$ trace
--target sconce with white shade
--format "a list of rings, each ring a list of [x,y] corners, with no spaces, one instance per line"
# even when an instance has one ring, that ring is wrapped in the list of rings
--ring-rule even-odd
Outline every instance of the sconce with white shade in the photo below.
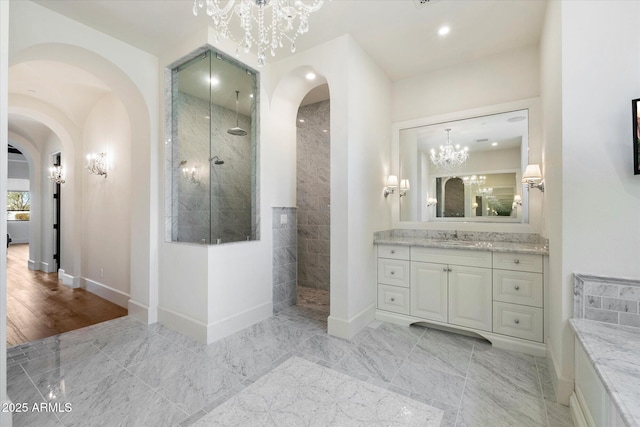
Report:
[[[57,184],[61,184],[65,183],[65,181],[62,166],[59,165],[55,165],[49,168],[49,178],[53,183]]]
[[[539,164],[531,164],[527,166],[523,175],[522,182],[524,184],[528,184],[530,188],[536,188],[543,192],[544,192],[544,182]]]
[[[107,172],[106,153],[102,153],[98,154],[92,153],[87,155],[87,165],[86,167],[88,172],[95,175],[107,177]]]
[[[398,188],[398,177],[395,175],[389,175],[386,186],[384,190],[384,197],[388,197],[390,194],[394,194],[396,189]]]
[[[401,179],[400,184],[400,190],[399,194],[401,198],[402,197],[406,195],[407,191],[411,190],[410,189],[410,184],[408,179]]]
[[[426,206],[429,207],[438,205],[437,204],[437,199],[433,198],[429,198],[428,197]]]

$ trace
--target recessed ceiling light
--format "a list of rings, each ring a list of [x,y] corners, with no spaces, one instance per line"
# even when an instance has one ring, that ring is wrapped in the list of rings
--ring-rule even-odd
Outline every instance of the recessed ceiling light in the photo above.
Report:
[[[526,117],[524,116],[514,116],[516,117],[512,117],[506,120],[509,122],[517,122],[521,121],[526,120]]]
[[[329,131],[327,129],[323,129],[322,132],[326,133]]]
[[[208,120],[209,118],[210,120],[210,116],[206,115],[203,117]]]
[[[299,119],[300,124],[301,123],[304,123],[306,121],[303,119]]]
[[[444,36],[450,33],[450,27],[446,25],[444,25],[438,29],[438,33],[440,36]]]
[[[494,142],[490,145],[495,146],[499,145],[498,144],[497,142]]]
[[[32,89],[28,89],[27,91],[31,93],[37,93],[37,91]]]
[[[314,80],[316,78],[316,74],[312,72],[308,72],[305,77],[306,77],[307,80]]]
[[[211,76],[210,81],[211,86],[218,86],[220,82],[218,78],[216,77],[212,77]]]
[[[255,97],[254,96],[252,92],[249,96],[251,98]]]

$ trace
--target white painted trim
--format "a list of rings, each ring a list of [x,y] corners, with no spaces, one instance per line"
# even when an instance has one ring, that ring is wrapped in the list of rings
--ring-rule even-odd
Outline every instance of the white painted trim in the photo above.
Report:
[[[29,239],[28,238],[24,239],[13,239],[12,237],[12,240],[11,245],[16,244],[27,244],[29,243]]]
[[[203,322],[165,307],[159,306],[158,309],[158,321],[163,325],[182,334],[204,343],[207,338],[207,325]]]
[[[39,269],[37,268],[40,263],[34,260],[29,259],[28,262],[28,268],[31,272]]]
[[[375,304],[372,304],[348,320],[339,319],[334,316],[328,316],[328,334],[334,336],[347,340],[352,338],[360,331],[375,319],[376,308]]]
[[[154,323],[158,320],[151,317],[151,311],[148,306],[136,301],[132,299],[129,299],[127,309],[128,307],[128,315],[146,324]]]
[[[547,352],[546,356],[551,365],[549,371],[550,371],[552,383],[555,391],[558,403],[565,405],[569,405],[570,396],[574,391],[574,380],[563,377],[560,373],[560,367],[555,358],[555,353],[552,348],[551,340],[548,340],[547,345]]]
[[[234,315],[214,322],[207,325],[206,338],[207,344],[211,343],[273,316],[273,304],[271,301],[258,305]]]
[[[51,264],[44,262],[41,261],[39,264],[39,270],[44,272],[47,273],[51,273],[55,272],[53,265],[54,264],[49,265]]]
[[[574,391],[571,395],[569,401],[569,405],[571,417],[576,427],[588,427],[588,422],[587,424],[586,418],[579,400]]]
[[[58,279],[62,281],[63,285],[68,286],[75,289],[76,288],[80,288],[81,286],[81,277],[75,277],[71,275],[66,274],[64,269],[59,269],[58,272]]]
[[[107,285],[85,278],[84,279],[84,284],[83,288],[90,292],[107,300],[122,307],[127,308],[130,295],[121,291],[114,289]]]
[[[407,326],[414,323],[424,323],[434,325],[439,328],[462,333],[469,332],[482,337],[491,342],[494,347],[504,349],[516,351],[536,356],[543,357],[547,356],[547,346],[543,343],[536,342],[502,335],[486,331],[440,322],[427,320],[410,316],[379,310],[375,310],[375,317],[376,320]]]
[[[12,414],[13,413],[9,412],[0,411],[0,426],[7,427],[12,427]],[[7,396],[7,400],[2,401],[2,406],[3,408],[9,406],[13,402]]]

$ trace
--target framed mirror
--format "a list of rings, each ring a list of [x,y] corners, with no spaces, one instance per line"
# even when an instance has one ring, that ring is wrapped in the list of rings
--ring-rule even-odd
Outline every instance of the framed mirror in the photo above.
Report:
[[[527,108],[511,111],[459,120],[401,129],[399,133],[399,180],[405,184],[401,188],[399,202],[400,221],[418,222],[423,221],[444,221],[528,223],[528,193],[521,183],[522,173],[528,163],[529,113]]]

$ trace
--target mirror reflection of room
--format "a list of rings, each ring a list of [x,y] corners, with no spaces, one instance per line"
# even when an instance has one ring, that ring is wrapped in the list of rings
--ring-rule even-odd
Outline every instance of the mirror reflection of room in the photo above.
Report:
[[[399,199],[401,221],[463,221],[528,223],[528,193],[521,183],[522,172],[528,163],[528,110],[519,110],[456,121],[402,129],[399,136],[400,180],[408,188]]]

